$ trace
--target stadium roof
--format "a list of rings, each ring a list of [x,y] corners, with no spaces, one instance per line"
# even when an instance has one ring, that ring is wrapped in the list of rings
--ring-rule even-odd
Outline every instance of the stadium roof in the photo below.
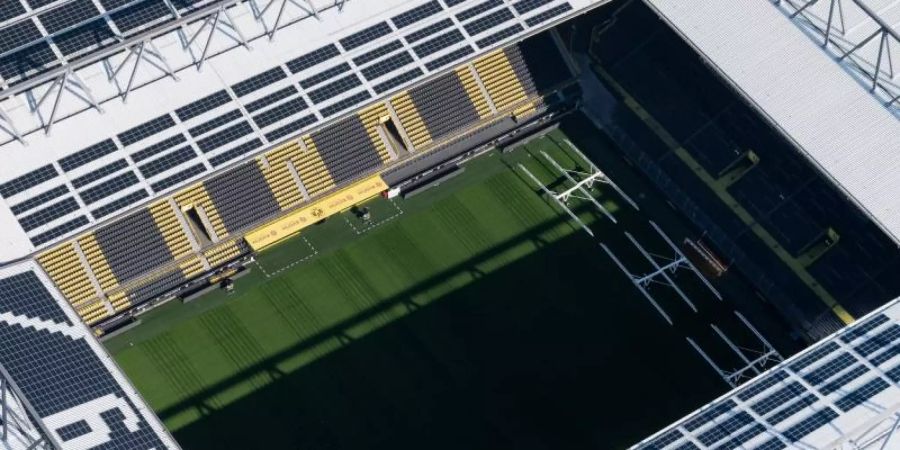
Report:
[[[25,423],[26,414],[42,437],[56,448],[75,449],[97,448],[130,450],[173,449],[178,447],[161,423],[73,310],[35,264],[28,262],[0,269],[0,376],[5,387],[10,389],[20,403],[12,412],[20,414],[17,423]],[[1,441],[2,448],[35,448],[24,438]],[[8,402],[6,394],[0,401]]]
[[[0,129],[6,130],[7,140],[0,147],[6,163],[0,169],[0,261],[12,261],[144,203],[309,130],[377,98],[384,97],[466,60],[511,43],[609,0],[387,0],[372,2],[228,0],[215,2],[196,2],[176,19],[156,19],[155,25],[101,49],[90,50],[65,68],[48,62],[40,73],[0,93]],[[116,24],[118,16],[108,11],[99,20]],[[101,4],[125,5],[125,1],[100,0]],[[41,13],[24,20],[41,22]],[[53,5],[73,3],[62,0]]]
[[[900,319],[900,297],[850,326],[810,347],[635,446],[632,450],[717,449],[742,448],[764,450],[774,450],[786,448],[809,449],[863,448],[897,448],[898,441],[887,442],[900,420]]]
[[[872,80],[865,82],[830,56],[804,29],[797,27],[783,11],[768,1],[742,0],[686,2],[663,0],[644,0],[665,20],[737,90],[791,141],[886,232],[896,241],[900,243],[900,154],[897,150],[900,139],[900,123],[889,108],[868,91]],[[859,17],[849,15],[844,26],[848,36]],[[834,17],[843,17],[844,7]],[[824,8],[833,2],[820,2]]]

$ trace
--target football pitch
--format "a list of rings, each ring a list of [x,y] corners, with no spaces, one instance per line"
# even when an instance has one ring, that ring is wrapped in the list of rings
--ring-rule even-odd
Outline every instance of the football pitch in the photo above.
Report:
[[[658,316],[591,238],[539,195],[516,167],[519,162],[550,185],[560,178],[537,156],[542,149],[569,168],[578,164],[562,143],[565,135],[558,130],[507,155],[493,151],[465,164],[465,173],[410,199],[370,201],[371,220],[363,221],[347,211],[259,255],[249,275],[236,280],[234,293],[214,292],[186,305],[173,301],[142,316],[142,324],[105,344],[136,387],[186,449],[257,448],[339,449],[376,448],[621,448],[723,391],[725,387]],[[601,190],[597,198],[620,220],[620,226],[646,221],[610,190]],[[585,205],[575,205],[581,218],[601,234],[612,233],[613,225]]]

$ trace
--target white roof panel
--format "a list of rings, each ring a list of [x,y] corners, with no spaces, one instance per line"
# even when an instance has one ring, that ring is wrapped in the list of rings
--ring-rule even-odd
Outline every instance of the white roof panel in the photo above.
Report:
[[[0,269],[0,372],[45,437],[57,449],[90,449],[152,450],[179,449],[178,445],[157,417],[71,307],[35,263],[31,261]]]
[[[645,0],[736,89],[768,119],[896,241],[900,242],[900,155],[900,121],[811,39],[779,10],[767,1],[745,0],[683,2],[666,0]]]

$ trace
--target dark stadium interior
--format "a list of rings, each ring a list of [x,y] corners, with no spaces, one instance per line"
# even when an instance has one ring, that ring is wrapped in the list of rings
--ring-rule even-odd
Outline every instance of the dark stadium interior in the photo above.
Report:
[[[725,85],[675,33],[641,2],[620,2],[624,9],[601,8],[590,18],[579,22],[581,43],[591,25],[602,24],[593,44],[593,51],[603,69],[648,110],[706,171],[714,175],[722,173],[748,150],[756,154],[760,161],[727,187],[728,193],[793,257],[800,258],[805,250],[816,246],[831,228],[840,238],[806,267],[809,272],[852,316],[859,317],[900,294],[900,281],[892,274],[900,273],[900,251],[890,239],[805,159],[798,151]],[[667,146],[653,136],[631,112],[621,107],[615,121],[639,144],[640,150],[682,188],[749,257],[783,293],[780,301],[794,304],[813,327],[828,314],[824,304],[792,274],[735,214],[715,196]],[[820,331],[810,331],[812,336],[823,336],[837,325],[825,325]]]

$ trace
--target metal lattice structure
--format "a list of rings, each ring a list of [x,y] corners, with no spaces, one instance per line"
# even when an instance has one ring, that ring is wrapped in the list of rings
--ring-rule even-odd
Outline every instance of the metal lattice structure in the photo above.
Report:
[[[897,23],[900,18],[896,1],[860,0],[774,0],[774,4],[800,27],[815,38],[825,51],[852,74],[895,115],[900,115],[900,87],[893,63],[900,55],[900,34]]]
[[[180,9],[174,6],[171,0],[164,0],[170,14],[164,21],[146,29],[132,34],[115,33],[112,44],[100,47],[70,62],[58,49],[53,52],[60,58],[34,71],[11,80],[6,78],[1,83],[6,88],[0,94],[0,117],[3,121],[2,128],[18,140],[22,141],[22,134],[3,108],[3,102],[11,97],[24,94],[31,99],[33,112],[48,116],[43,120],[46,133],[51,132],[62,96],[68,92],[79,97],[89,106],[103,112],[90,87],[76,73],[81,69],[99,63],[108,68],[109,76],[107,81],[116,85],[124,101],[134,87],[135,76],[142,64],[150,64],[160,69],[168,76],[177,79],[176,70],[154,43],[154,39],[173,32],[177,33],[182,43],[181,49],[187,53],[198,71],[210,55],[211,44],[217,39],[228,40],[231,48],[238,46],[249,47],[249,40],[265,36],[273,40],[278,30],[292,23],[309,17],[320,18],[320,11],[330,8],[343,9],[346,0],[328,0],[327,4],[306,0],[301,3],[290,0],[230,0],[208,1]],[[98,20],[104,21],[111,30],[119,30],[110,17],[138,4],[144,0],[133,0],[95,17],[88,18],[1,52],[0,59],[11,57],[17,53],[43,43],[52,44],[55,39]],[[231,8],[247,2],[263,30],[260,35],[248,37],[231,15]],[[18,21],[29,20],[32,16],[63,8],[75,0],[63,0],[36,11]],[[288,22],[284,21],[285,12],[289,7],[298,9],[307,15]],[[120,87],[119,74],[127,74],[124,88]],[[43,108],[51,94],[55,97],[48,108]],[[17,23],[0,24],[0,28]],[[130,70],[122,71],[129,64]]]
[[[693,273],[701,282],[717,299],[722,300],[722,296],[699,271],[694,265],[659,227],[651,220],[650,225],[666,243],[673,253],[665,255],[649,253],[628,231],[624,233],[627,238],[653,268],[650,272],[639,274],[632,273],[618,257],[605,244],[601,244],[603,249],[632,283],[654,307],[669,325],[673,324],[671,317],[659,304],[650,292],[652,285],[662,285],[673,289],[681,300],[694,312],[698,312],[697,308],[690,298],[678,285],[672,277],[678,270],[686,270]]]
[[[688,343],[719,375],[727,384],[733,388],[761,373],[774,364],[783,361],[783,357],[757,329],[738,311],[733,311],[736,317],[758,341],[756,347],[745,347],[737,344],[719,327],[714,324],[710,324],[711,329],[738,358],[742,363],[740,367],[732,369],[724,369],[718,364],[691,338],[687,337]]]
[[[9,448],[48,449],[53,448],[46,436],[46,431],[42,428],[42,424],[37,419],[33,409],[9,377],[6,371],[0,366],[0,441]]]
[[[609,186],[623,198],[629,205],[638,210],[637,204],[571,142],[566,138],[565,142],[571,151],[579,157],[579,164],[584,164],[585,168],[578,167],[570,169],[564,167],[546,152],[540,152],[543,157],[567,183],[567,187],[560,191],[553,190],[540,180],[523,165],[519,163],[519,168],[542,192],[546,196],[551,199],[575,222],[588,234],[593,237],[594,233],[577,215],[570,207],[570,200],[575,199],[587,202],[613,223],[617,223],[616,219],[595,197],[591,191],[596,184],[604,184]]]

